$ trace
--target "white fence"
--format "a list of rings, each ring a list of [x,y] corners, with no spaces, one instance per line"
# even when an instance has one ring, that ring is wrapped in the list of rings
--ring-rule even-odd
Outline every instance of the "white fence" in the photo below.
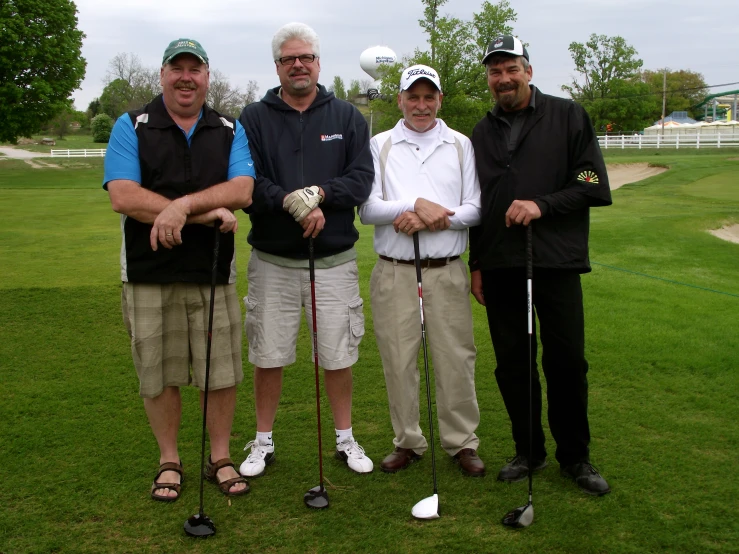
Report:
[[[104,157],[107,149],[74,149],[70,150],[56,149],[51,149],[51,157]]]
[[[651,148],[670,148],[674,149],[685,148],[716,148],[739,147],[739,136],[729,136],[718,134],[663,135],[604,135],[597,138],[602,149]]]

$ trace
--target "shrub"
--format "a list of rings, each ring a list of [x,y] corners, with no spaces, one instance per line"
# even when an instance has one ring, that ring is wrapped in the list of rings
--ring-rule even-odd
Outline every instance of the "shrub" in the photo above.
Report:
[[[92,133],[94,142],[99,143],[108,143],[113,126],[113,119],[106,114],[99,114],[91,120],[90,126]]]

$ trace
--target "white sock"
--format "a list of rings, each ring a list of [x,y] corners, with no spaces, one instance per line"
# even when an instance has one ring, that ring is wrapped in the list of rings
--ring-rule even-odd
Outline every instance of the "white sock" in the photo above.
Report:
[[[351,427],[345,430],[335,429],[336,433],[336,443],[337,445],[344,441],[348,439],[353,439],[352,431]]]
[[[263,446],[273,446],[272,431],[267,432],[256,432],[256,440]]]

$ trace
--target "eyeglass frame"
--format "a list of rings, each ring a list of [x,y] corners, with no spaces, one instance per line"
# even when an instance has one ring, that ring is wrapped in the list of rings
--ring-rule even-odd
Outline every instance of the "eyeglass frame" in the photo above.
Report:
[[[284,56],[275,60],[277,62],[281,65],[286,66],[293,66],[296,60],[300,60],[303,65],[311,64],[315,62],[315,60],[319,58],[319,56],[312,54],[304,54],[297,56]],[[306,58],[310,57],[310,60],[303,60],[304,56]],[[289,63],[285,60],[291,60]]]

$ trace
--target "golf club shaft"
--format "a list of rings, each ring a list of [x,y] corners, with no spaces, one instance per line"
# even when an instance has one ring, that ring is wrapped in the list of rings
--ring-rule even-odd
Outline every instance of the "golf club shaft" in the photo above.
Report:
[[[316,301],[315,286],[315,269],[314,246],[314,240],[312,236],[309,239],[309,268],[311,292],[312,321],[313,331],[312,335],[313,343],[316,395],[318,447],[319,463],[320,486],[323,488],[324,482],[323,474],[322,451],[321,419],[320,408],[320,392],[319,369],[319,362],[318,358]]]
[[[214,245],[212,267],[210,298],[206,353],[205,376],[203,406],[203,416],[201,446],[200,497],[199,514],[203,515],[204,496],[203,498],[204,488],[205,438],[207,423],[207,413],[209,380],[212,340],[213,321],[214,317],[215,291],[216,287],[220,237],[220,219],[214,222]]]
[[[529,444],[528,461],[529,469],[528,474],[529,492],[529,504],[532,504],[533,474],[533,436],[532,438],[533,428],[532,387],[533,355],[532,350],[533,326],[533,300],[532,289],[533,267],[533,236],[532,221],[526,228],[526,264],[527,286],[527,306],[528,328],[529,370]]]
[[[433,489],[434,494],[438,494],[437,487],[436,469],[435,458],[435,446],[431,396],[428,356],[423,305],[422,278],[422,274],[420,256],[420,251],[418,233],[416,232],[413,236],[415,259],[415,265],[417,277],[421,327],[426,387],[427,404],[429,424],[429,434],[431,446]]]

